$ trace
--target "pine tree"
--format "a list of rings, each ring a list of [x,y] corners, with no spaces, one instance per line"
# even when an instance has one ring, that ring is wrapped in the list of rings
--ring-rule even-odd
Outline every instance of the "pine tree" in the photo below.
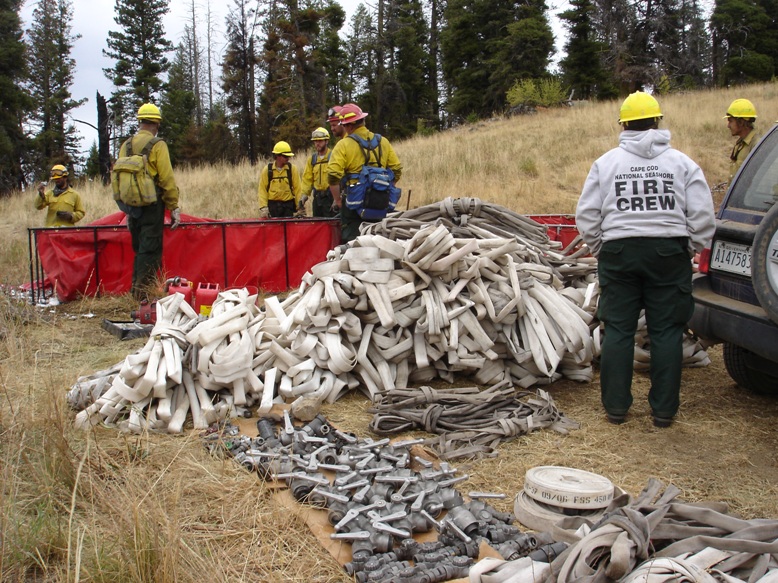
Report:
[[[184,30],[184,38],[183,45],[187,52],[185,62],[187,63],[189,70],[185,72],[191,80],[191,85],[190,89],[195,99],[195,114],[194,125],[201,126],[204,119],[204,112],[202,88],[202,69],[205,52],[202,47],[198,32],[201,28],[198,26],[199,18],[195,0],[190,0],[189,9],[188,22]]]
[[[682,21],[681,40],[676,78],[676,86],[683,88],[697,88],[710,84],[712,79],[711,62],[712,47],[710,34],[708,32],[706,22],[702,15],[702,9],[698,0],[681,0],[681,17]]]
[[[98,157],[101,177],[103,184],[108,185],[111,180],[111,170],[112,164],[110,148],[110,140],[113,128],[112,116],[109,113],[107,99],[97,91],[96,96],[98,127]]]
[[[444,77],[449,86],[450,94],[448,109],[451,114],[462,117],[487,115],[491,112],[487,109],[482,90],[489,85],[490,72],[487,63],[489,59],[495,34],[494,28],[483,13],[488,11],[483,0],[449,0],[444,12],[445,25],[441,32],[441,64]],[[502,28],[504,22],[495,26]]]
[[[640,0],[634,4],[637,19],[635,27],[632,31],[630,50],[632,57],[632,66],[630,72],[631,81],[638,88],[653,86],[663,87],[667,85],[667,80],[675,74],[676,60],[680,50],[680,12],[678,8],[679,0]]]
[[[22,83],[26,74],[26,57],[19,14],[22,0],[0,0],[0,195],[7,196],[12,190],[22,188],[28,183],[23,170],[29,145],[23,130],[23,124],[32,105],[30,100],[23,90]]]
[[[625,95],[639,89],[632,80],[631,71],[634,59],[631,46],[632,39],[631,35],[637,25],[635,11],[627,0],[594,0],[594,8],[593,23],[596,33],[596,38],[607,48],[601,56],[603,66],[619,95]]]
[[[490,60],[490,83],[487,90],[487,106],[490,111],[498,111],[505,107],[507,91],[517,79],[537,79],[548,76],[548,69],[554,50],[554,37],[547,16],[548,8],[543,0],[527,0],[518,4],[510,14],[506,28],[506,36],[495,41],[495,53]]]
[[[237,163],[246,158],[245,152],[241,150],[229,127],[224,109],[220,104],[215,104],[210,113],[210,119],[201,130],[202,143],[207,144],[207,148],[203,148],[201,159],[208,163]]]
[[[761,2],[757,0],[717,0],[711,18],[711,28],[713,33],[714,61],[714,82],[719,85],[725,85],[769,80],[774,75],[778,58],[778,43],[776,37],[776,9],[775,2]]]
[[[29,43],[29,79],[27,85],[35,107],[29,120],[36,134],[34,142],[38,161],[39,173],[43,174],[54,164],[64,164],[72,169],[79,156],[79,140],[74,123],[67,123],[71,111],[87,100],[72,100],[71,90],[74,80],[75,62],[71,55],[73,44],[81,35],[71,35],[72,7],[70,0],[39,0],[33,12],[33,22],[28,31]]]
[[[561,13],[559,17],[564,23],[568,31],[568,35],[565,47],[566,56],[560,62],[565,84],[572,90],[575,97],[581,99],[612,97],[614,93],[614,89],[607,76],[601,64],[601,54],[605,51],[605,46],[597,40],[592,20],[594,12],[594,6],[592,0],[571,0],[571,8]]]
[[[186,148],[191,156],[193,152],[191,148],[187,148],[187,144],[197,133],[193,131],[197,126],[197,99],[195,93],[195,83],[193,77],[196,71],[189,61],[192,55],[184,41],[179,45],[169,71],[168,81],[161,102],[161,109],[165,122],[161,127],[161,134],[167,142],[173,164],[184,162],[194,163],[199,161],[184,157],[183,153]]]
[[[108,32],[107,44],[108,49],[102,51],[105,56],[116,62],[111,69],[104,69],[105,75],[113,84],[116,89],[113,93],[111,99],[115,117],[122,128],[124,123],[132,118],[135,110],[142,104],[148,102],[157,102],[164,83],[164,76],[170,66],[166,54],[173,49],[172,43],[166,39],[162,19],[169,10],[169,0],[115,0],[115,21],[121,30]]]
[[[364,103],[370,101],[370,88],[374,86],[376,69],[375,65],[377,37],[376,29],[373,17],[364,4],[359,4],[350,22],[350,31],[347,36],[346,45],[346,51],[348,66],[343,87],[344,92],[342,98],[342,103],[353,102],[359,102]]]
[[[285,140],[295,149],[310,146],[307,137],[312,129],[320,125],[325,103],[327,79],[325,73],[320,66],[314,49],[322,30],[321,23],[327,14],[324,6],[314,0],[270,0],[265,4],[262,28],[265,38],[260,57],[261,72],[265,74],[260,95],[258,123],[261,151],[268,152],[276,141]]]
[[[215,105],[215,97],[214,90],[215,86],[214,75],[214,64],[218,58],[216,54],[214,38],[215,28],[210,0],[206,0],[206,13],[205,18],[206,32],[206,58],[207,96],[207,103],[208,119],[213,119],[213,112]]]
[[[486,116],[505,107],[507,91],[517,79],[542,77],[546,75],[553,49],[553,35],[547,17],[547,8],[543,0],[529,0],[520,4],[504,0],[450,0],[444,12],[446,26],[441,32],[442,68],[445,79],[450,84],[451,94],[449,110],[458,116]]]
[[[302,115],[302,97],[295,83],[295,75],[286,45],[278,29],[277,23],[279,17],[277,13],[271,13],[265,25],[266,35],[260,58],[264,78],[259,103],[258,120],[259,150],[268,155],[275,141],[284,140],[295,148],[293,137],[297,136],[298,144],[306,130],[305,124],[299,122]],[[294,127],[286,123],[290,121],[294,123]]]
[[[378,127],[392,137],[407,137],[415,133],[419,125],[436,127],[437,121],[433,116],[433,103],[436,99],[431,81],[434,76],[434,70],[429,49],[429,29],[420,0],[404,0],[391,10],[391,17],[387,22],[385,36],[388,42],[387,61],[383,85],[384,98],[381,103],[381,109],[376,112],[379,123]]]
[[[314,41],[312,57],[316,66],[322,69],[325,82],[325,88],[322,102],[318,103],[319,113],[325,112],[329,105],[343,103],[346,76],[350,67],[344,45],[338,33],[345,24],[346,14],[342,7],[336,2],[328,1],[323,10],[324,14],[319,35]]]
[[[99,154],[97,143],[93,142],[88,153],[85,166],[84,173],[89,179],[97,179],[101,176]]]
[[[254,31],[256,24],[256,11],[249,7],[249,0],[234,0],[234,5],[226,18],[227,38],[227,45],[222,63],[222,86],[228,124],[232,127],[240,150],[251,163],[255,164],[258,158],[256,143],[257,125],[255,113],[255,73],[258,60],[254,47]]]
[[[430,0],[430,36],[429,45],[431,66],[432,68],[430,82],[433,96],[432,111],[432,115],[436,126],[440,126],[440,109],[441,95],[439,79],[440,77],[440,52],[439,29],[442,18],[443,5],[445,5],[445,0]]]

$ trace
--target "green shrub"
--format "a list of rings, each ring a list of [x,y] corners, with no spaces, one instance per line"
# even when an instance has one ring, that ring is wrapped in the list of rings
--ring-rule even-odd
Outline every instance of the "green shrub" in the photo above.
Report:
[[[423,136],[429,136],[435,134],[436,130],[432,123],[428,121],[423,118],[417,118],[417,124],[416,135]]]
[[[527,157],[521,159],[519,163],[519,169],[523,175],[532,178],[537,178],[539,175],[539,170],[537,165],[535,161],[532,157]]]
[[[554,77],[549,78],[535,79],[522,79],[517,81],[507,92],[507,101],[513,108],[520,105],[550,107],[562,104],[566,99],[566,91],[559,79]]]

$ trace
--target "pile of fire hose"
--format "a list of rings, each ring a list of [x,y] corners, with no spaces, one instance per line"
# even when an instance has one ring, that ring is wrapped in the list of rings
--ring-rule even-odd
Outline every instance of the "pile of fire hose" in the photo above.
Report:
[[[132,431],[149,429],[179,433],[189,412],[196,429],[258,406],[259,415],[267,413],[275,400],[292,402],[293,415],[302,420],[313,418],[324,401],[334,402],[345,390],[359,388],[374,401],[379,393],[441,378],[453,383],[456,375],[468,376],[481,386],[505,382],[524,388],[565,378],[586,382],[593,378],[592,361],[597,355],[595,310],[598,294],[594,260],[564,253],[559,242],[549,241],[543,226],[506,209],[471,199],[448,200],[410,212],[411,217],[394,216],[370,227],[350,245],[337,248],[305,275],[299,289],[284,299],[267,297],[261,310],[247,290],[223,292],[215,302],[211,316],[203,321],[175,294],[157,302],[157,322],[145,347],[116,367],[78,380],[69,393],[70,404],[80,411],[76,422],[84,428],[96,423],[118,423]]]
[[[578,424],[564,416],[556,407],[552,398],[546,391],[540,390],[535,393],[515,390],[507,380],[484,390],[475,387],[444,389],[434,389],[430,387],[395,389],[379,394],[369,412],[374,414],[369,428],[378,435],[394,435],[408,431],[420,430],[440,436],[424,440],[423,444],[434,450],[439,459],[448,460],[496,455],[495,450],[499,444],[546,427],[565,434],[571,429],[578,429]]]
[[[548,564],[534,564],[525,557],[511,561],[487,559],[478,563],[469,573],[470,581],[477,583],[496,583],[510,580],[516,583],[532,583],[540,578],[551,583],[571,583],[575,581],[619,581],[631,583],[657,583],[684,581],[703,583],[774,582],[778,577],[778,519],[745,520],[728,513],[727,505],[723,502],[685,503],[676,499],[681,492],[673,485],[666,487],[653,477],[635,500],[626,494],[614,498],[604,515],[595,522],[580,516],[564,518],[553,527],[551,534],[555,540],[568,543],[568,547]]]

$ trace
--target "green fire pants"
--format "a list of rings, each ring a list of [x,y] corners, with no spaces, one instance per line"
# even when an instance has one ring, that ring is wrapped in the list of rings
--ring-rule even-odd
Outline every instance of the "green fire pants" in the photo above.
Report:
[[[163,233],[165,205],[159,202],[146,206],[133,208],[132,214],[128,214],[128,224],[132,240],[132,247],[135,254],[131,292],[138,300],[147,298],[149,289],[154,283],[158,270],[161,265],[163,246]]]
[[[598,314],[605,327],[600,366],[601,398],[607,412],[614,415],[625,415],[633,401],[631,392],[635,337],[640,310],[645,308],[651,353],[649,402],[654,416],[671,419],[678,411],[681,379],[683,334],[693,311],[692,286],[692,267],[687,250],[688,238],[629,238],[605,242],[598,258],[598,273],[601,292]]]
[[[363,220],[358,213],[350,209],[345,206],[345,197],[343,197],[342,203],[340,208],[341,222],[341,242],[344,244],[354,240],[359,234],[359,226],[362,224]]]

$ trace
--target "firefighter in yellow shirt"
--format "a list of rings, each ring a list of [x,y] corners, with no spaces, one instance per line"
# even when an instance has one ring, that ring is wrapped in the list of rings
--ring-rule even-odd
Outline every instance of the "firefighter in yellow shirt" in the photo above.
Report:
[[[50,173],[50,180],[54,181],[54,187],[48,190],[45,184],[40,184],[34,201],[36,209],[41,210],[48,207],[45,225],[47,227],[67,227],[72,226],[84,217],[85,211],[79,194],[70,187],[68,178],[69,173],[65,166],[57,164],[53,166]]]
[[[359,174],[366,162],[365,152],[356,137],[366,141],[372,141],[375,134],[367,129],[364,119],[369,115],[355,104],[351,103],[343,105],[339,113],[340,119],[339,125],[346,129],[346,136],[337,143],[331,154],[328,166],[329,183],[335,207],[339,207],[341,215],[342,242],[346,243],[356,238],[359,234],[359,227],[363,221],[359,213],[345,206],[345,197],[356,182]],[[385,137],[381,137],[378,147],[369,155],[372,163],[383,168],[389,168],[393,173],[395,182],[400,181],[402,166],[391,144]],[[346,183],[342,191],[341,182],[344,178]],[[377,155],[379,160],[373,159]]]
[[[320,127],[312,132],[311,139],[315,147],[315,152],[307,159],[302,179],[302,198],[300,199],[299,210],[304,216],[306,203],[311,195],[313,197],[312,212],[312,217],[334,217],[337,213],[333,208],[333,200],[328,181],[328,164],[331,153],[329,147],[330,134],[324,127]]]
[[[138,129],[136,134],[124,142],[120,148],[119,158],[126,157],[129,152],[142,153],[149,148],[146,165],[148,174],[152,177],[156,194],[155,200],[151,202],[117,199],[117,205],[127,216],[127,222],[131,237],[134,255],[131,292],[136,299],[143,300],[155,295],[154,285],[162,263],[163,247],[163,235],[166,209],[170,211],[171,229],[176,229],[181,221],[179,202],[180,193],[175,181],[168,147],[165,141],[157,138],[162,120],[161,111],[154,103],[144,103],[137,111]],[[119,179],[114,175],[114,181]]]
[[[266,168],[261,171],[258,190],[258,196],[260,211],[260,218],[289,218],[293,217],[299,205],[301,194],[301,182],[298,169],[291,164],[290,160],[294,155],[289,144],[284,141],[280,141],[275,144],[272,152],[275,157],[275,161],[270,163]]]
[[[746,99],[736,99],[730,105],[726,113],[727,126],[732,136],[737,137],[730,156],[730,170],[729,181],[731,182],[745,159],[758,141],[759,135],[754,127],[757,116],[755,108],[752,102]]]

